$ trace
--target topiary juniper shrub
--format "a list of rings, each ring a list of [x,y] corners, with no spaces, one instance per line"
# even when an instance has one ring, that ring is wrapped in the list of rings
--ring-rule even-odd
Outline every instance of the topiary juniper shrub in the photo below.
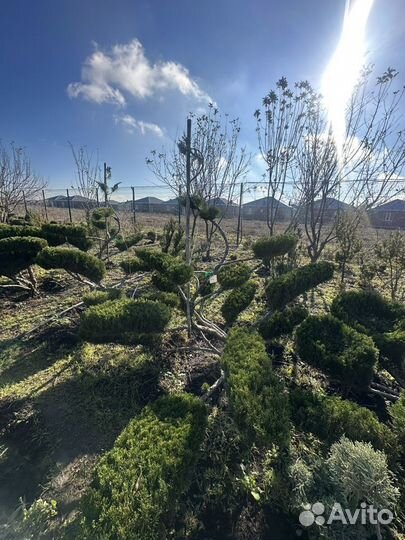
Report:
[[[386,299],[375,291],[347,291],[337,296],[332,303],[331,310],[334,315],[360,332],[371,336],[388,364],[400,366],[405,356],[405,307],[398,303]]]
[[[290,396],[292,419],[300,431],[305,432],[309,431],[330,444],[337,441],[343,434],[352,440],[368,442],[372,443],[374,448],[382,450],[392,439],[392,434],[387,426],[380,422],[374,412],[351,401],[343,399],[337,396],[328,396],[298,387],[290,390]]]
[[[88,230],[86,226],[81,224],[68,224],[46,223],[41,226],[41,236],[46,239],[50,246],[57,246],[66,243],[68,243],[86,252],[91,247],[92,243],[88,236]]]
[[[261,238],[255,241],[252,246],[255,257],[256,257],[262,260],[265,266],[269,266],[271,261],[276,258],[287,254],[294,250],[297,244],[298,240],[297,236],[285,234],[286,235],[281,235]]]
[[[26,236],[17,236],[13,237],[0,239],[0,274],[11,278],[21,271],[26,269],[31,265],[35,263],[37,254],[47,246],[47,243],[45,239]]]
[[[271,315],[260,321],[258,328],[260,335],[266,340],[278,339],[280,336],[289,334],[293,331],[295,327],[302,323],[304,319],[308,316],[308,311],[304,306],[298,305],[274,313]]]
[[[222,359],[226,377],[226,384],[234,418],[240,429],[243,436],[250,444],[254,442],[259,445],[269,445],[274,444],[280,448],[287,448],[290,435],[289,404],[288,396],[282,383],[273,372],[270,359],[267,354],[264,341],[256,331],[244,328],[235,328],[229,333]]]
[[[225,300],[221,308],[221,312],[227,324],[233,323],[241,312],[249,306],[253,300],[257,289],[257,285],[254,282],[250,281],[246,283],[230,292],[230,293]]]
[[[249,278],[251,274],[251,270],[248,265],[241,263],[237,263],[235,264],[229,264],[224,266],[219,270],[218,275],[218,281],[222,288],[227,289],[231,289],[243,285]]]
[[[53,247],[47,247],[38,254],[36,259],[36,263],[45,269],[52,269],[56,268],[79,274],[97,283],[101,281],[105,275],[105,266],[103,262],[97,258],[80,250],[75,248]]]
[[[118,438],[112,450],[102,457],[95,469],[93,483],[82,504],[83,517],[80,537],[86,540],[97,538],[111,539],[154,540],[167,537],[178,512],[178,499],[189,485],[192,470],[195,465],[206,427],[206,408],[200,399],[187,394],[178,394],[163,397],[145,408],[139,416],[130,422]]]
[[[118,300],[112,300],[91,307],[82,314],[80,326],[80,334],[82,338],[88,341],[97,343],[112,341],[126,343],[131,342],[135,343],[141,341],[143,336],[160,334],[164,330],[170,319],[171,314],[170,309],[167,305],[160,302],[149,300],[141,300],[122,299]]]
[[[356,331],[331,315],[309,316],[296,330],[296,342],[297,352],[303,361],[321,370],[334,379],[340,381],[347,389],[352,387],[363,390],[367,389],[374,375],[378,352],[371,338]]]
[[[266,292],[269,305],[274,309],[280,309],[300,295],[310,290],[318,285],[332,279],[335,266],[333,264],[325,261],[317,262],[296,269],[281,276],[269,281],[266,287]]]
[[[92,291],[88,293],[83,296],[83,302],[87,307],[101,304],[109,300],[115,300],[119,299],[123,297],[123,292],[121,289],[113,288],[107,288],[109,289]]]

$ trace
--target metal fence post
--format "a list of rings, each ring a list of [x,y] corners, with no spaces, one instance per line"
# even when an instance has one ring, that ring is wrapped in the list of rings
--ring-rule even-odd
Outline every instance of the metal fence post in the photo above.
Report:
[[[28,210],[27,203],[25,195],[25,191],[23,189],[22,194],[23,200],[25,211],[26,217],[28,214]]]
[[[243,218],[242,214],[243,206],[242,208],[243,190],[243,184],[242,182],[240,186],[239,207],[238,215],[237,232],[237,244],[239,247],[239,244],[242,239],[242,218]]]
[[[132,203],[133,221],[134,227],[136,227],[136,215],[135,198],[135,187],[131,186],[132,194]]]
[[[69,215],[70,223],[72,223],[71,203],[69,191],[69,189],[66,189],[67,197],[67,201],[68,205]]]
[[[47,206],[46,203],[45,192],[43,189],[42,192],[43,202],[45,214],[45,218],[47,222],[49,221],[48,218]]]
[[[178,206],[178,223],[180,226],[181,222],[181,215],[182,211],[181,202],[181,186],[179,186]]]

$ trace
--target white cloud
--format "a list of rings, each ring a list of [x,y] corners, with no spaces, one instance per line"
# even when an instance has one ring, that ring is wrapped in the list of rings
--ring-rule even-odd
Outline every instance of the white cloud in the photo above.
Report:
[[[98,103],[112,103],[125,107],[127,94],[135,98],[142,99],[154,96],[167,90],[174,90],[179,92],[183,95],[192,97],[199,101],[211,102],[211,98],[207,95],[191,77],[188,69],[181,64],[171,61],[161,61],[154,64],[145,56],[144,48],[139,40],[135,39],[126,44],[117,44],[108,52],[103,52],[97,48],[84,62],[81,75],[81,82],[70,83],[67,88],[68,95],[72,98],[80,97]]]
[[[139,130],[143,136],[148,133],[151,133],[161,137],[163,136],[163,131],[161,127],[156,124],[147,122],[139,121],[132,116],[128,114],[123,114],[119,115],[114,115],[114,120],[116,124],[124,126],[126,130],[130,133],[134,133],[135,130]]]

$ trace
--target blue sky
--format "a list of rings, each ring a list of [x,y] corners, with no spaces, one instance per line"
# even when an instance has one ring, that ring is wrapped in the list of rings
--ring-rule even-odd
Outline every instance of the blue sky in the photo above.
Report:
[[[26,147],[36,170],[47,178],[52,188],[69,187],[73,182],[74,168],[67,141],[99,151],[101,161],[106,161],[113,167],[113,178],[127,186],[148,184],[155,181],[145,165],[145,158],[151,149],[171,146],[173,141],[183,130],[187,113],[201,109],[211,97],[223,111],[240,118],[242,125],[241,140],[253,154],[257,152],[253,111],[260,106],[261,99],[283,74],[291,81],[306,79],[317,85],[338,40],[342,22],[345,0],[168,0],[2,0],[0,16],[0,71],[1,77],[0,138]],[[369,58],[382,70],[389,65],[404,71],[405,20],[403,0],[375,0],[368,26]],[[259,178],[255,164],[250,174],[250,181]]]

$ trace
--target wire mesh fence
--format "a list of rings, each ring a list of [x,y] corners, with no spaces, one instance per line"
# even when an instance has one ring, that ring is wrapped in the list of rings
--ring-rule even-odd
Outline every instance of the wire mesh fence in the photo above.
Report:
[[[100,189],[86,195],[74,188],[47,188],[36,193],[34,197],[27,198],[24,196],[18,211],[21,214],[29,211],[37,215],[42,221],[70,222],[79,222],[88,221],[92,211],[107,204],[114,209],[124,230],[136,227],[155,229],[161,229],[171,216],[183,221],[184,209],[178,198],[168,185],[149,185],[147,186],[122,186],[106,200]],[[221,221],[228,232],[236,235],[238,243],[242,236],[242,231],[251,231],[255,233],[266,228],[269,210],[268,184],[264,182],[245,182],[233,186],[231,193],[225,193],[220,197],[213,198],[208,204],[219,207]],[[271,212],[275,202],[277,209],[277,222],[288,222],[295,211],[293,201],[288,198],[288,189],[284,196],[284,201],[272,201]],[[336,200],[336,207],[347,206],[342,201]],[[330,210],[334,212],[334,207]]]

